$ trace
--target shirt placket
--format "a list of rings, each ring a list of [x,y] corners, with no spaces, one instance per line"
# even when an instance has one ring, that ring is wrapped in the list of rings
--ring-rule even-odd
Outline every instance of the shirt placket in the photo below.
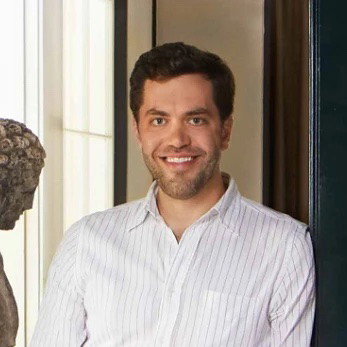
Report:
[[[188,228],[185,232],[178,246],[176,254],[169,270],[163,290],[163,292],[157,332],[154,345],[158,347],[169,347],[171,338],[180,309],[180,299],[183,285],[188,274],[191,262],[194,256],[201,237],[202,230],[201,226],[197,230],[195,226],[192,228]]]

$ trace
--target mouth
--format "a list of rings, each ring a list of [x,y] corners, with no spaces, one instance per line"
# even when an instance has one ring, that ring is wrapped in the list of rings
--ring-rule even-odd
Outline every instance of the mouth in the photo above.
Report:
[[[195,158],[191,156],[187,157],[166,157],[165,160],[170,163],[180,163],[189,162],[193,160]]]
[[[171,155],[169,156],[161,156],[160,159],[168,166],[175,169],[184,170],[190,168],[197,160],[199,156],[197,155],[181,155],[179,156],[175,155]]]

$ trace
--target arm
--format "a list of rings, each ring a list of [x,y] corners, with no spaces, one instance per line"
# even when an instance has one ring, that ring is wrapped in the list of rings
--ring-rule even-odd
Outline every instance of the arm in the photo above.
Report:
[[[78,237],[80,229],[80,224],[76,223],[73,227],[68,230],[54,258],[50,268],[45,293],[40,308],[39,316],[31,343],[30,347],[48,347],[60,346],[69,347],[80,347],[86,339],[85,322],[85,312],[83,304],[83,295],[78,284],[76,265],[76,259],[78,247]]]
[[[296,235],[291,246],[291,250],[287,258],[285,273],[279,285],[274,294],[272,302],[270,315],[271,333],[271,346],[277,347],[282,346],[292,346],[301,347],[310,346],[314,316],[315,298],[315,289],[314,266],[312,247],[310,236],[308,231],[303,233],[299,231]]]

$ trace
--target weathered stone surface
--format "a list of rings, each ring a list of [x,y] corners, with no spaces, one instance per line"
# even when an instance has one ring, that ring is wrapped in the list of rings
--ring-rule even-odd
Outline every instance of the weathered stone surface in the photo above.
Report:
[[[44,164],[45,152],[37,137],[23,124],[13,120],[0,118],[0,229],[5,230],[10,230],[14,228],[16,222],[21,214],[26,210],[32,208],[34,193],[39,182],[39,177]],[[0,347],[11,347],[15,345],[15,340],[18,328],[18,313],[16,304],[11,287],[4,271],[2,257],[0,252]]]
[[[15,346],[15,341],[18,328],[18,313],[16,304],[11,287],[4,271],[3,264],[3,260],[0,252],[0,347],[10,347]]]
[[[45,152],[38,139],[24,124],[13,120],[0,118],[0,229],[5,230],[10,230],[14,228],[16,222],[21,214],[26,210],[32,208],[34,193],[39,182],[39,176],[44,165]]]

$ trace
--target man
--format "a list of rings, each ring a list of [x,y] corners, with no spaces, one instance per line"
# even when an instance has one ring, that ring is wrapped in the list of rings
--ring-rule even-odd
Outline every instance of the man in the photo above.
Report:
[[[134,115],[134,128],[146,165],[155,179],[146,198],[85,217],[68,231],[52,264],[38,322],[31,346],[258,346],[309,346],[314,310],[314,274],[311,241],[304,225],[288,217],[241,197],[234,182],[220,171],[220,152],[227,148],[231,132],[234,86],[232,73],[223,61],[215,55],[181,43],[169,43],[155,48],[139,57],[131,77],[130,105]]]

